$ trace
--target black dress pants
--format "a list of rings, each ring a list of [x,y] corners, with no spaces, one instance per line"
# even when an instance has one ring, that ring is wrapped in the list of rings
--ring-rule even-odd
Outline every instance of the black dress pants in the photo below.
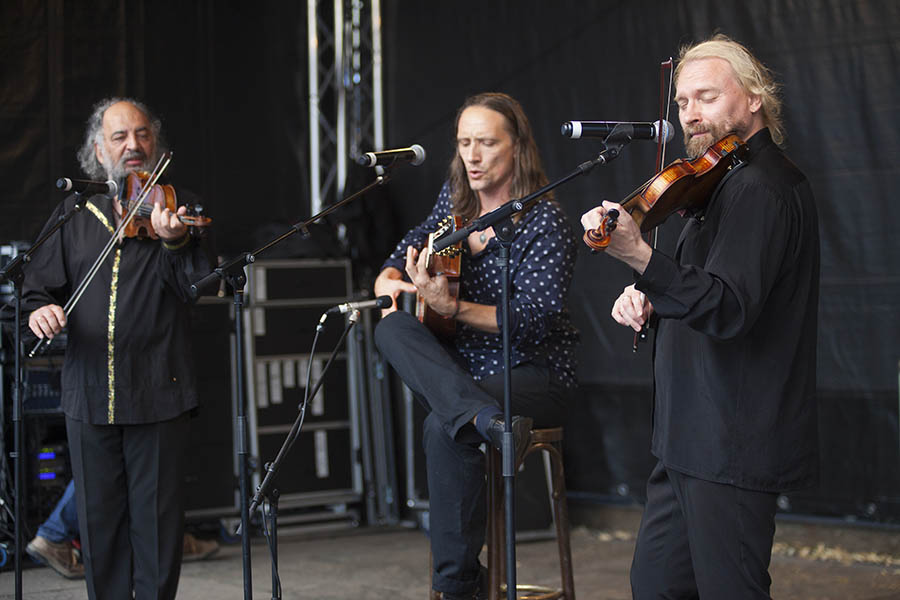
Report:
[[[393,312],[382,319],[375,331],[375,341],[381,353],[430,412],[424,422],[423,444],[425,448],[430,510],[430,540],[433,558],[433,589],[453,595],[467,595],[477,588],[480,569],[478,555],[484,543],[486,520],[485,475],[484,456],[479,448],[483,440],[470,422],[483,407],[494,406],[501,410],[503,395],[503,373],[476,382],[464,367],[455,351],[439,341],[409,313]],[[546,367],[523,363],[512,370],[512,398],[514,414],[533,417],[536,426],[547,427],[562,424],[565,412],[565,388],[556,382]]]
[[[771,581],[768,571],[775,528],[776,494],[749,490],[692,477],[665,467],[660,461],[652,472],[647,485],[647,501],[639,530],[631,572],[632,595],[635,600],[683,600],[692,599],[715,600],[768,599]]]
[[[174,599],[179,579],[183,546],[184,499],[182,462],[187,446],[189,417],[186,413],[166,422],[135,425],[92,425],[67,417],[66,422],[77,500],[80,535],[85,566],[88,595],[93,600],[122,600],[134,596],[135,600]]]

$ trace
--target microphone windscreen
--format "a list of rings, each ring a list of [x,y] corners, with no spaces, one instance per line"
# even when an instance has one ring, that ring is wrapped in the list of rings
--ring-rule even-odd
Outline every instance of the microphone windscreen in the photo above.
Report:
[[[662,139],[664,143],[667,143],[673,139],[674,135],[674,129],[670,122],[666,120],[660,120],[655,123],[657,131],[657,137]]]
[[[423,163],[426,157],[426,153],[424,149],[421,145],[417,144],[413,144],[410,148],[416,157],[409,163],[414,166],[417,166]]]
[[[562,136],[571,138],[572,139],[579,139],[581,136],[581,123],[578,121],[567,121],[562,124],[560,130]]]

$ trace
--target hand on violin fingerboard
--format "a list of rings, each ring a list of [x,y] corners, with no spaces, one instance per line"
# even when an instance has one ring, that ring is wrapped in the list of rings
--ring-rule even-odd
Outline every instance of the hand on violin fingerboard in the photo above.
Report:
[[[626,263],[637,272],[642,274],[650,260],[652,249],[642,238],[640,229],[629,212],[619,204],[607,201],[603,201],[602,205],[591,209],[582,216],[581,221],[585,231],[591,231],[599,229],[604,218],[612,210],[616,210],[618,214],[616,228],[609,233],[610,240],[605,252],[611,256]]]
[[[179,218],[179,216],[184,216],[187,210],[185,206],[179,207],[175,213],[166,208],[162,208],[160,203],[155,203],[151,215],[151,223],[155,231],[160,238],[165,241],[174,241],[182,238],[187,234],[188,228]]]

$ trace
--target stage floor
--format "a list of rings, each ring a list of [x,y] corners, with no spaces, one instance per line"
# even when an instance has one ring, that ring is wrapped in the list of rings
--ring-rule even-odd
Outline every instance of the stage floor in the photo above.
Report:
[[[357,599],[428,600],[428,547],[424,533],[416,530],[367,528],[326,533],[281,535],[279,542],[279,564],[284,599],[346,600]],[[890,531],[779,522],[771,569],[773,597],[794,599],[875,600],[900,599],[900,533]],[[577,597],[581,600],[625,600],[631,598],[628,576],[638,515],[616,512],[613,522],[589,529],[580,526],[571,533]],[[243,599],[241,547],[237,545],[223,545],[217,555],[205,561],[184,564],[177,598],[187,600]],[[559,578],[554,540],[520,543],[517,551],[519,583],[558,585]],[[67,581],[47,568],[27,568],[23,574],[23,597],[44,600],[79,600],[87,598],[84,581]],[[252,549],[253,598],[272,599],[270,561],[265,544],[255,539]],[[0,599],[14,599],[14,574],[9,570],[0,574]]]

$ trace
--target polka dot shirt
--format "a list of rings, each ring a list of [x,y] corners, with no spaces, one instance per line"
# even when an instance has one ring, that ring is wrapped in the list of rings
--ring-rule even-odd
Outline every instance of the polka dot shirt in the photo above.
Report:
[[[510,252],[510,336],[513,348],[511,358],[513,366],[528,362],[548,366],[559,382],[567,386],[575,386],[575,351],[578,335],[571,322],[567,306],[567,297],[576,257],[575,239],[562,209],[554,203],[539,200],[516,224],[516,233]],[[500,249],[499,241],[492,237],[482,251],[472,256],[467,244],[463,244],[460,299],[486,305],[497,306],[502,298],[501,270],[496,264]],[[476,380],[503,372],[502,337],[458,323],[454,346],[467,363],[469,371]],[[381,268],[394,267],[404,271],[406,246],[421,248],[442,219],[451,213],[449,184],[445,183],[431,212],[423,222],[406,234]],[[498,329],[502,313],[497,310]]]

